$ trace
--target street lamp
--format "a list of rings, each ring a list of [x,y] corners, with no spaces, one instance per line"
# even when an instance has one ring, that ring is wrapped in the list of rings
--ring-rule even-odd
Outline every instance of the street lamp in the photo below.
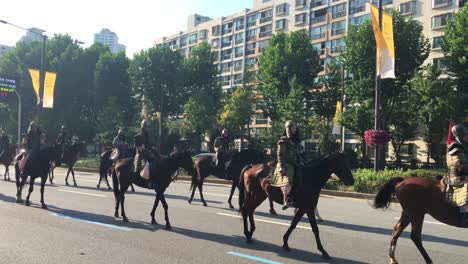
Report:
[[[39,92],[39,101],[37,106],[37,110],[36,119],[39,123],[39,118],[40,112],[42,108],[43,93],[44,87],[44,72],[43,67],[44,69],[45,52],[47,36],[29,29],[11,23],[4,20],[0,20],[0,23],[6,24],[21,29],[39,36],[42,38],[41,63],[40,61],[40,71]]]
[[[334,61],[335,62],[339,64],[341,69],[341,93],[340,97],[341,103],[341,110],[340,108],[341,114],[342,114],[344,110],[345,100],[345,67],[343,62],[339,60],[335,57],[331,57]],[[345,152],[345,128],[342,124],[341,126],[341,141],[340,139],[341,147],[341,151]]]

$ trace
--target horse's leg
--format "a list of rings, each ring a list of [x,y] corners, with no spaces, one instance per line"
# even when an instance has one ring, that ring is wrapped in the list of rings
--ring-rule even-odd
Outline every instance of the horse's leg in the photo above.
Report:
[[[135,190],[133,184],[130,184],[131,191],[134,192],[135,192]]]
[[[155,199],[152,210],[150,214],[152,219],[151,222],[153,225],[157,225],[157,222],[155,218],[155,212],[159,204],[160,198],[160,197],[157,192],[155,198]]]
[[[229,207],[230,209],[234,209],[235,208],[232,204],[232,198],[234,194],[235,190],[237,186],[237,181],[233,180],[230,193],[228,200]]]
[[[395,226],[394,227],[392,235],[392,238],[388,254],[390,261],[391,264],[395,264],[399,263],[396,260],[395,256],[395,252],[397,241],[399,237],[405,228],[409,225],[410,221],[410,218],[406,215],[405,211],[403,211],[399,220]]]
[[[248,213],[246,208],[242,208],[242,216],[243,220],[244,234],[246,237],[247,242],[250,243],[252,240],[252,236],[250,232],[249,233],[248,224],[248,219],[249,213]]]
[[[203,182],[200,182],[198,185],[199,192],[200,194],[200,198],[203,204],[203,206],[205,206],[206,208],[207,204],[205,200],[204,201],[203,192]]]
[[[274,203],[271,197],[268,197],[270,208],[270,214],[275,215],[277,215],[277,213],[274,208]]]
[[[44,195],[45,185],[47,181],[47,175],[46,175],[42,177],[41,178],[41,186],[40,190],[41,194],[41,204],[43,209],[47,209],[47,207],[44,200]]]
[[[30,185],[27,197],[26,198],[26,204],[24,205],[29,206],[30,206],[30,196],[33,191],[33,189],[35,178],[34,179],[31,175],[30,184]]]
[[[109,184],[109,182],[106,174],[105,179],[106,183],[109,190],[111,190],[112,189]]]
[[[315,237],[318,250],[322,253],[322,257],[327,259],[331,257],[329,255],[325,250],[321,242],[319,234],[319,229],[316,220],[314,210],[309,210],[307,213],[308,219],[309,217],[309,222],[310,224]]]
[[[65,181],[67,186],[69,186],[68,179],[70,172],[70,167],[69,167],[67,172]]]
[[[128,218],[126,217],[124,205],[125,197],[125,193],[128,189],[129,186],[128,183],[122,184],[122,181],[121,183],[120,195],[121,213],[122,217],[124,222],[128,222]]]
[[[171,230],[172,229],[171,225],[169,221],[168,210],[168,205],[165,198],[164,193],[163,193],[159,196],[161,196],[161,200],[163,207],[165,211],[165,215],[166,227],[167,230]]]
[[[19,167],[17,163],[15,165],[15,181],[17,190],[17,194],[15,195],[17,196],[16,203],[22,203],[21,194],[21,180],[19,171]]]
[[[73,166],[70,166],[70,170],[73,178],[74,186],[77,187],[77,184],[75,179],[75,175],[74,171]]]
[[[200,183],[196,183],[194,184],[189,200],[188,198],[188,203],[191,203],[194,197],[195,192],[198,187],[198,184]]]
[[[287,231],[283,237],[283,249],[290,251],[289,245],[288,244],[288,240],[290,235],[297,225],[299,221],[305,213],[305,210],[303,209],[299,209],[295,215],[290,226]]]
[[[114,217],[119,218],[119,214],[120,198],[119,184],[116,176],[113,176],[113,190],[115,201],[115,210]]]
[[[53,180],[52,176],[53,170],[55,168],[51,167],[48,172],[48,176],[50,184],[53,184]]]
[[[411,238],[414,243],[417,247],[420,252],[423,256],[427,264],[428,263],[433,263],[423,246],[421,238],[422,228],[424,220],[424,213],[420,214],[418,214],[410,218],[412,230],[411,234]]]

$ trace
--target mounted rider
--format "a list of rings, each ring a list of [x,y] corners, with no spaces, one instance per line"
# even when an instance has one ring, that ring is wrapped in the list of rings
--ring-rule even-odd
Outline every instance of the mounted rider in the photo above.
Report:
[[[219,136],[215,139],[214,143],[215,159],[215,167],[225,169],[225,163],[228,161],[230,153],[230,141],[231,141],[228,130],[226,128],[222,130],[221,136]]]
[[[466,220],[468,220],[468,149],[466,143],[468,143],[468,130],[461,124],[456,125],[451,128],[451,136],[453,141],[454,142],[447,146],[447,165],[449,172],[449,184],[454,187],[453,194],[453,200],[456,205],[460,207],[461,216]]]
[[[45,136],[42,132],[38,124],[34,122],[30,122],[27,133],[23,139],[22,145],[25,149],[23,154],[21,170],[20,175],[23,176],[28,165],[28,164],[36,159],[41,147],[45,142]]]
[[[57,137],[55,143],[56,147],[60,152],[61,163],[62,161],[63,163],[64,154],[66,149],[68,149],[71,145],[71,139],[69,135],[66,130],[66,127],[63,125],[62,124],[60,132]]]
[[[278,142],[277,155],[277,164],[273,176],[271,185],[273,186],[280,187],[283,192],[284,203],[283,210],[294,205],[293,195],[290,195],[291,191],[296,192],[301,180],[301,168],[303,164],[301,153],[302,149],[299,132],[296,124],[292,120],[285,122],[285,132]]]
[[[2,157],[5,152],[6,154],[9,149],[9,144],[10,144],[8,136],[5,130],[2,130],[0,137],[0,158]]]
[[[113,150],[111,156],[111,160],[114,162],[119,159],[121,159],[126,158],[126,156],[128,152],[128,148],[129,146],[127,142],[127,139],[124,132],[123,128],[119,128],[117,135],[114,138],[112,144],[114,149]]]
[[[150,135],[150,130],[148,121],[145,118],[141,123],[141,132],[134,136],[135,149],[136,151],[134,162],[134,169],[135,173],[139,175],[144,167],[143,162],[156,162],[160,160],[160,156],[152,139]],[[148,181],[148,188],[151,189],[156,187],[151,177]]]

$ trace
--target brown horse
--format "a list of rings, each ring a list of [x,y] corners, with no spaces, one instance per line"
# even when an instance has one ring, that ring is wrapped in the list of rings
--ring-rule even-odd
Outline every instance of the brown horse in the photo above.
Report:
[[[68,178],[71,172],[75,188],[77,185],[75,178],[75,175],[73,167],[80,157],[80,153],[83,152],[84,145],[83,141],[78,143],[73,145],[68,147],[69,148],[65,148],[63,155],[63,159],[61,161],[60,159],[52,163],[49,174],[49,181],[52,185],[53,184],[54,176],[54,169],[63,162],[67,167],[68,169],[66,176],[65,182],[67,186],[69,185],[68,180]]]
[[[202,154],[197,156],[194,162],[196,174],[192,175],[192,183],[190,189],[191,195],[187,202],[191,203],[194,197],[195,191],[198,188],[200,194],[200,198],[204,206],[208,206],[203,197],[203,185],[205,178],[212,174],[215,177],[232,181],[231,189],[228,201],[229,207],[233,210],[232,199],[235,190],[239,182],[239,176],[241,171],[246,165],[253,164],[262,164],[266,162],[266,159],[264,153],[258,150],[252,149],[248,149],[237,153],[233,154],[230,162],[225,170],[219,168],[215,168],[212,164],[213,162],[214,154]],[[276,214],[276,213],[273,207],[273,203],[270,199],[270,214]]]
[[[421,236],[425,213],[427,213],[439,221],[452,226],[464,228],[468,228],[468,222],[463,222],[460,216],[460,211],[458,207],[448,204],[445,200],[443,192],[443,188],[440,183],[426,178],[418,177],[405,178],[397,177],[391,179],[381,187],[374,200],[374,208],[388,208],[391,201],[392,194],[395,194],[403,210],[400,219],[394,227],[388,255],[390,259],[390,263],[397,263],[395,256],[395,251],[397,240],[405,228],[411,223],[411,238],[427,263],[433,263],[423,246]]]
[[[5,150],[0,158],[0,163],[4,165],[5,166],[4,179],[5,180],[10,181],[9,168],[13,163],[13,161],[15,156],[16,146],[14,145],[9,145],[7,150]]]
[[[320,239],[318,226],[315,218],[314,211],[318,202],[320,191],[333,173],[339,177],[347,186],[354,184],[354,179],[348,162],[344,153],[337,153],[319,161],[313,161],[302,168],[303,179],[295,193],[295,198],[297,210],[290,226],[283,237],[283,248],[289,251],[288,240],[290,235],[306,212],[315,237],[318,249],[324,258],[330,257],[323,247]],[[244,233],[247,239],[247,242],[251,242],[253,233],[255,229],[253,214],[256,208],[268,197],[269,197],[279,204],[283,204],[283,195],[281,189],[270,185],[270,172],[272,168],[260,165],[261,166],[249,166],[243,169],[239,185],[240,189],[239,202],[239,210],[242,214],[244,227]],[[248,226],[248,219],[250,223],[250,232]]]
[[[156,196],[152,211],[151,210],[152,224],[157,224],[154,215],[160,200],[161,201],[165,210],[166,229],[171,229],[168,214],[168,206],[165,198],[164,193],[167,188],[172,181],[172,177],[171,177],[178,168],[182,168],[192,175],[194,171],[191,155],[187,150],[183,152],[174,154],[157,162],[156,165],[150,163],[150,177],[154,179]],[[121,207],[121,214],[124,222],[128,222],[128,218],[126,216],[124,207],[125,193],[131,183],[133,183],[143,188],[148,188],[148,181],[132,172],[133,160],[134,159],[128,158],[117,161],[112,174],[113,184],[113,188],[115,199],[115,212],[114,217],[119,218],[119,204]]]
[[[107,184],[108,189],[110,190],[112,189],[109,184],[108,177],[112,175],[112,170],[114,169],[113,165],[113,161],[110,159],[111,153],[112,155],[112,150],[106,150],[100,155],[99,176],[99,180],[97,186],[98,189],[100,189],[101,182],[104,178],[106,184]],[[129,150],[125,157],[131,157],[135,156],[135,149],[130,149],[132,150]],[[130,184],[131,191],[135,193],[135,190],[133,184]]]

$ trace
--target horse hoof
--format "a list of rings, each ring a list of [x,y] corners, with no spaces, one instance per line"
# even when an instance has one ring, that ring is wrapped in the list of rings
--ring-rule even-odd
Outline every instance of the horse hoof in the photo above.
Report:
[[[391,260],[390,263],[391,264],[397,264],[399,263],[395,260]]]
[[[157,225],[158,223],[157,224],[156,220],[152,219],[151,224],[153,225]]]
[[[204,203],[203,206],[206,207],[208,206],[207,203]]]
[[[114,216],[115,218],[119,218],[119,214],[117,213],[115,213]]]
[[[75,183],[74,186],[75,187],[79,186]]]
[[[277,215],[277,213],[274,209],[270,209],[270,214],[273,215]]]
[[[234,206],[230,204],[229,208],[231,209],[235,209],[235,207]]]
[[[16,203],[21,204],[19,203],[23,203],[23,200],[19,198],[17,198],[16,201]]]
[[[189,198],[188,203],[191,204],[192,200],[191,201]]]
[[[172,228],[170,224],[166,224],[166,230],[172,230]]]
[[[100,189],[100,185],[97,185],[97,189]]]
[[[46,205],[44,204],[42,204],[42,209],[48,209]]]
[[[254,242],[252,238],[247,238],[246,240],[247,244],[253,244]]]
[[[127,217],[123,217],[123,222],[129,222]]]
[[[112,190],[112,189],[109,185],[108,190]]]
[[[30,206],[30,202],[28,200],[25,204],[26,206]]]
[[[288,252],[292,251],[291,250],[291,249],[286,243],[284,246],[283,244],[283,249]]]
[[[69,184],[70,183],[66,182],[66,186],[69,186]]]
[[[327,260],[331,259],[330,255],[326,254],[322,254],[322,258]]]

